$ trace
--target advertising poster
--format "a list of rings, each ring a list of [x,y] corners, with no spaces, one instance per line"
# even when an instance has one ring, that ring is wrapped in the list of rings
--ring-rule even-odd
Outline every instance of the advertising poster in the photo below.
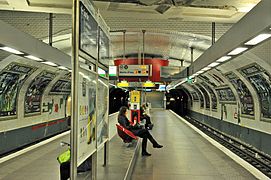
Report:
[[[69,94],[71,93],[71,81],[65,80],[58,80],[53,86],[51,90],[50,89],[50,94],[56,94],[60,95]]]
[[[108,80],[100,77],[98,79],[98,86],[97,103],[97,107],[99,107],[97,110],[97,145],[98,147],[106,141],[108,137],[108,95],[109,91],[108,86]]]
[[[99,41],[99,62],[104,65],[107,66],[109,66],[109,58],[110,60],[109,56],[110,56],[109,52],[110,46],[110,42],[108,37],[104,31],[100,28],[99,29],[99,33],[100,31],[99,36],[100,40]]]
[[[261,112],[261,116],[264,118],[271,118],[271,77],[263,68],[256,64],[252,64],[240,70],[241,74],[246,77],[253,86],[255,89],[257,93],[260,100]]]
[[[193,85],[194,86],[192,86],[196,93],[198,94],[200,102],[200,108],[204,108],[204,101],[203,97],[201,93],[198,89],[198,88]]]
[[[207,92],[202,86],[198,84],[197,86],[198,86],[200,90],[203,94],[205,99],[205,107],[206,109],[210,109],[210,100],[209,96]]]
[[[196,92],[192,92],[191,94],[193,98],[193,101],[199,101],[199,98]]]
[[[236,90],[238,94],[240,99],[241,109],[241,114],[247,115],[254,116],[254,103],[253,98],[249,90],[242,80],[236,76],[233,72],[230,73],[225,75],[233,85]]]
[[[89,70],[83,69],[84,68],[79,68],[80,72],[79,71],[78,103],[78,139],[78,154],[77,161],[79,166],[84,160],[85,160],[95,151],[96,147],[96,118],[97,114],[96,105],[96,90],[97,86],[96,77],[97,75]]]
[[[217,98],[215,94],[210,86],[203,82],[202,81],[202,86],[208,91],[211,96],[212,105],[212,109],[216,110],[217,108]]]
[[[41,111],[42,96],[44,91],[50,82],[55,78],[56,74],[46,71],[42,71],[30,84],[30,85],[27,90],[25,96],[24,109],[25,115],[40,113]]]
[[[219,101],[226,102],[224,103],[236,101],[235,97],[232,91],[229,87],[226,87],[222,88],[216,89],[218,95]]]
[[[35,69],[32,68],[27,66],[15,63],[10,63],[0,74],[0,118],[3,117],[8,117],[17,115],[17,100],[20,89],[23,84],[29,75],[33,73]]]
[[[80,36],[79,45],[80,50],[86,53],[91,56],[95,59],[97,60],[98,58],[98,48],[97,50],[98,45],[97,41],[98,35],[98,24],[95,19],[90,12],[83,4],[84,3],[80,2],[80,22],[79,32]]]

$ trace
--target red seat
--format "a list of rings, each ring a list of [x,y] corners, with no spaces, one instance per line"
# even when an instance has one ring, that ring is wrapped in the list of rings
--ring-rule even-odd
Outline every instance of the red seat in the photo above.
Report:
[[[122,138],[125,143],[129,143],[130,142],[134,139],[136,140],[139,138],[136,136],[130,131],[122,126],[118,124],[116,124],[117,128],[118,135]]]

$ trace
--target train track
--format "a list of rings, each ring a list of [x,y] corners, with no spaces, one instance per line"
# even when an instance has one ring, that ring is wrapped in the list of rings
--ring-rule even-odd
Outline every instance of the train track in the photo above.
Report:
[[[185,119],[192,124],[209,136],[224,146],[246,161],[256,168],[264,174],[271,179],[271,158],[270,156],[263,153],[249,145],[243,143],[234,138],[231,137],[207,125],[187,116],[186,115]]]

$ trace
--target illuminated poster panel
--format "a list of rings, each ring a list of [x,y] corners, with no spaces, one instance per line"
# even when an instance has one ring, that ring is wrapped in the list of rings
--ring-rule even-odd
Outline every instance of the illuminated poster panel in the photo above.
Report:
[[[79,105],[78,106],[78,113],[79,111],[78,118],[78,154],[77,159],[78,165],[79,165],[91,155],[96,149],[96,118],[97,114],[96,105],[96,87],[97,89],[96,77],[97,75],[93,72],[89,70],[83,68],[79,68],[79,84],[78,101]]]
[[[93,16],[88,9],[84,6],[82,2],[80,2],[80,18],[79,25],[80,23],[79,32],[80,36],[79,45],[79,49],[84,52],[91,56],[95,59],[97,60],[98,58],[98,54],[97,50],[98,45],[97,41],[98,35],[98,24]]]
[[[270,119],[271,117],[271,76],[263,68],[256,64],[252,64],[248,66],[241,69],[240,68],[240,73],[248,79],[251,84],[252,84],[256,91],[260,100],[261,114],[262,118],[266,118]]]
[[[1,71],[0,76],[0,118],[3,117],[7,117],[16,116],[17,114],[17,101],[19,92],[21,87],[30,74],[31,74],[36,70],[31,67],[20,64],[14,63],[10,63],[5,69]]]
[[[201,93],[198,89],[198,88],[193,85],[194,86],[192,86],[196,93],[198,94],[200,102],[200,108],[204,108],[204,99]]]
[[[198,86],[200,90],[203,94],[205,99],[205,107],[206,109],[210,109],[210,100],[209,96],[207,92],[202,86],[198,84],[197,86]]]
[[[225,87],[217,89],[216,89],[218,96],[220,102],[227,103],[231,103],[236,101],[235,97],[232,91],[229,87]]]
[[[200,84],[208,91],[211,96],[212,105],[212,109],[216,110],[217,108],[217,98],[214,92],[210,86],[203,82]]]
[[[249,90],[242,80],[236,76],[237,75],[232,72],[230,73],[225,75],[233,85],[236,90],[238,94],[240,99],[241,109],[241,114],[247,115],[254,116],[254,103],[253,98]]]
[[[97,107],[100,107],[98,108],[97,109],[97,145],[98,147],[104,143],[108,138],[108,95],[109,91],[108,84],[108,80],[101,77],[99,77],[98,80],[98,86],[97,103]]]
[[[56,74],[47,71],[43,71],[32,81],[26,92],[25,96],[24,109],[25,115],[27,115],[39,113],[41,112],[41,106],[42,96],[45,89],[51,81],[55,78]]]
[[[104,65],[107,66],[109,65],[109,60],[110,60],[109,56],[110,56],[109,52],[110,46],[110,42],[108,37],[104,31],[100,28],[99,29],[99,33],[100,31],[99,36],[99,62]]]

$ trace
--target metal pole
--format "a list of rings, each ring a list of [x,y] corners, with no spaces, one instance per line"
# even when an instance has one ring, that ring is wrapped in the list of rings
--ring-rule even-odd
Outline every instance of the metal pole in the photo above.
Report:
[[[76,180],[77,176],[77,145],[78,147],[77,140],[78,119],[78,91],[79,77],[78,73],[79,67],[79,59],[78,61],[79,55],[79,4],[79,0],[73,0],[73,13],[72,24],[73,22],[72,31],[72,112],[71,121],[72,119],[71,128],[71,135],[70,139],[71,145],[71,167],[70,176],[71,180]]]
[[[215,22],[212,22],[212,46],[215,42]]]
[[[123,34],[123,61],[125,58],[126,44],[126,32],[124,29]]]
[[[53,13],[49,13],[49,45],[52,46],[53,32]]]
[[[192,65],[193,65],[193,52],[194,48],[192,47],[190,47],[191,53],[191,63],[190,67],[192,67],[192,68],[191,70],[193,75],[194,71],[193,69],[194,69]]]
[[[146,30],[142,30],[143,36],[143,49],[142,56],[142,60],[141,64],[143,64],[144,66],[145,62],[145,34]]]

